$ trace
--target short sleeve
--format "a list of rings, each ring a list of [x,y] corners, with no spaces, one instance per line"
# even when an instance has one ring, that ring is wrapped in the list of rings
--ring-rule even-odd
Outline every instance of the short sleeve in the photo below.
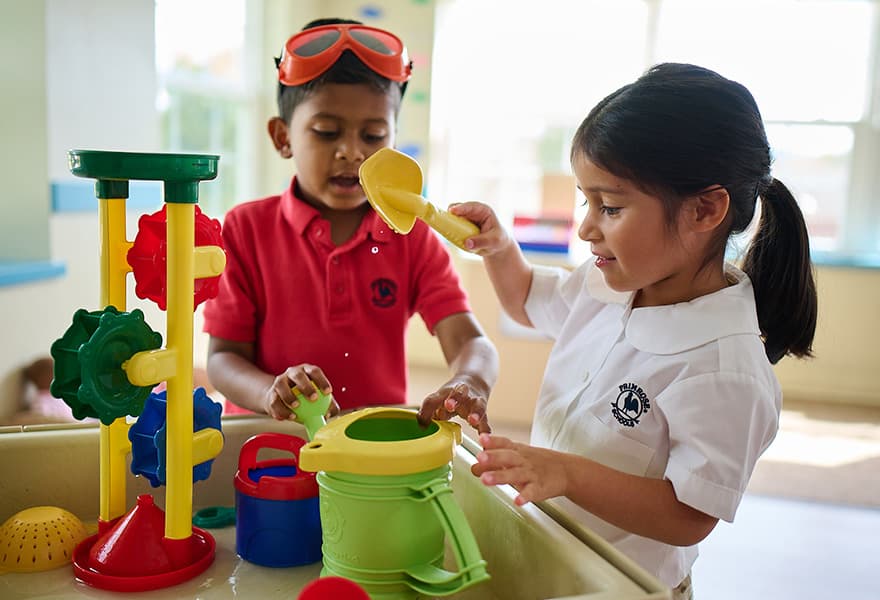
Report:
[[[254,281],[256,265],[250,263],[247,258],[252,256],[253,252],[248,250],[249,246],[245,230],[233,210],[226,215],[222,230],[222,236],[226,252],[226,265],[219,281],[219,291],[216,297],[207,301],[204,310],[204,331],[212,336],[238,342],[253,342],[256,338],[256,292]]]
[[[712,373],[687,379],[671,387],[658,396],[656,405],[664,414],[669,428],[670,446],[669,457],[664,477],[671,482],[680,501],[710,515],[732,522],[757,460],[774,438],[778,429],[779,411],[775,390],[749,374],[739,373]]]
[[[436,324],[450,315],[470,311],[470,307],[466,293],[462,287],[458,273],[455,269],[448,249],[438,236],[424,224],[418,223],[409,235],[418,234],[412,238],[413,244],[412,266],[413,302],[414,311],[419,313],[427,328],[433,335]]]

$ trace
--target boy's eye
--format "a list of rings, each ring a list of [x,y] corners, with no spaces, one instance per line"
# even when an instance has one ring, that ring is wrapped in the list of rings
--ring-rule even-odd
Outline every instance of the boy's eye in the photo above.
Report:
[[[365,133],[363,136],[365,140],[369,143],[379,143],[385,140],[388,134],[382,133]]]
[[[338,135],[338,131],[334,130],[313,129],[313,132],[318,136],[322,138],[329,139],[333,139]]]

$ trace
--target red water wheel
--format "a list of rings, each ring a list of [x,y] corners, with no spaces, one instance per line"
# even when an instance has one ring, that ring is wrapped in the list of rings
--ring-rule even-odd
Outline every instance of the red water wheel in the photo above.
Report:
[[[166,208],[163,204],[162,209],[150,215],[143,215],[138,221],[138,231],[133,244],[127,254],[127,260],[133,271],[135,282],[135,293],[139,298],[152,300],[164,311],[167,306],[167,245]],[[195,246],[223,246],[219,221],[204,215],[196,204],[195,209]],[[219,288],[219,276],[194,280],[194,309],[202,302],[217,295]]]

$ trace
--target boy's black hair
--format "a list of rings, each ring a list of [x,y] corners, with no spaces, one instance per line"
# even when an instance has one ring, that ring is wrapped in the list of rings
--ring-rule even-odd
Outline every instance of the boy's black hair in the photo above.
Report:
[[[328,83],[355,84],[366,84],[383,93],[395,95],[395,115],[399,109],[402,98],[408,82],[397,83],[378,74],[368,67],[351,50],[345,50],[331,67],[315,79],[298,86],[287,86],[279,81],[277,91],[277,102],[279,114],[285,123],[289,123],[295,109],[301,103],[315,90]],[[326,25],[341,24],[364,24],[358,20],[334,18],[322,18],[311,21],[303,27],[302,31]],[[280,63],[280,57],[275,59],[276,69]]]
[[[771,154],[761,114],[751,93],[744,86],[706,68],[688,64],[665,63],[654,66],[633,83],[623,86],[598,103],[579,127],[572,144],[572,160],[580,154],[608,172],[631,181],[663,200],[667,221],[672,224],[685,198],[713,186],[723,186],[730,198],[727,226],[715,240],[705,264],[723,255],[729,236],[745,231],[754,217],[758,197],[762,200],[760,220],[742,264],[753,285],[760,327],[769,361],[776,364],[784,355],[811,356],[817,317],[817,297],[810,256],[808,234],[800,207],[786,186],[771,175]]]

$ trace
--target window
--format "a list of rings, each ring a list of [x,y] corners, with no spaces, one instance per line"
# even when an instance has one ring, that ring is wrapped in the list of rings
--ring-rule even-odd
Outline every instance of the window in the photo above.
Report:
[[[159,87],[158,104],[164,148],[169,152],[217,154],[221,156],[216,183],[199,186],[199,202],[203,211],[213,216],[221,215],[237,201],[254,196],[252,179],[255,170],[248,157],[253,155],[253,135],[258,129],[255,123],[258,83],[252,80],[258,70],[249,67],[252,31],[256,28],[248,0],[156,0],[156,60]]]
[[[568,154],[571,135],[592,106],[609,92],[636,78],[653,63],[668,61],[690,62],[709,67],[749,87],[762,111],[775,160],[773,173],[794,191],[806,218],[814,252],[853,256],[880,254],[880,214],[873,195],[880,185],[876,165],[880,163],[880,3],[876,0],[762,0],[758,1],[628,0],[580,2],[555,0],[512,6],[502,0],[441,0],[438,5],[432,88],[432,160],[428,180],[432,200],[450,202],[476,198],[492,204],[502,218],[511,222],[514,214],[532,214],[560,204],[558,198],[547,198],[547,178],[569,173]],[[571,197],[563,200],[578,217],[572,182]]]

